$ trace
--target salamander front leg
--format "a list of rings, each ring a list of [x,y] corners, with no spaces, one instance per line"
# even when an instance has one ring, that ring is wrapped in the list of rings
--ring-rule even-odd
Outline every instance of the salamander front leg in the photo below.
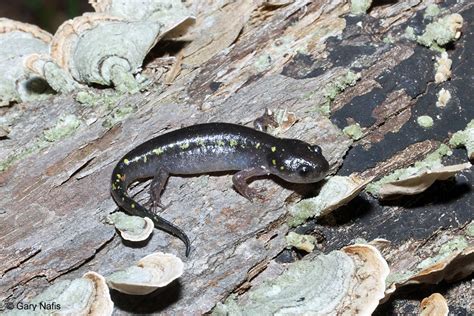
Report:
[[[161,202],[161,194],[164,188],[169,177],[169,173],[166,171],[161,169],[153,179],[150,185],[150,200],[152,207],[151,207],[154,213],[157,207],[164,209],[170,206],[171,203],[164,205]]]
[[[270,173],[266,169],[260,168],[250,168],[252,169],[247,169],[239,171],[233,176],[232,180],[235,187],[239,193],[250,201],[251,201],[255,198],[264,199],[259,193],[265,191],[265,188],[256,189],[250,188],[247,182],[250,178],[263,175],[267,175]]]

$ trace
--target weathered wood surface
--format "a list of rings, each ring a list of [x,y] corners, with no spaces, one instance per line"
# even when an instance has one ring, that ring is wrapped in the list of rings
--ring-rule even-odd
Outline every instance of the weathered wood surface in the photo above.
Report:
[[[20,300],[39,292],[57,279],[78,277],[90,269],[104,275],[127,266],[153,251],[167,251],[183,257],[184,247],[179,240],[156,230],[149,241],[138,246],[125,245],[112,227],[104,223],[105,216],[117,208],[109,195],[109,176],[118,158],[138,144],[169,129],[209,121],[224,121],[250,125],[266,108],[293,111],[300,120],[282,137],[296,137],[322,145],[324,154],[330,159],[333,172],[348,174],[355,171],[372,173],[378,176],[418,160],[448,138],[448,134],[464,128],[473,117],[472,61],[468,61],[474,40],[472,30],[473,5],[466,2],[446,4],[452,12],[459,12],[464,18],[463,37],[452,46],[453,79],[443,85],[454,93],[450,106],[443,110],[435,109],[436,91],[433,69],[433,52],[399,37],[406,25],[419,19],[426,5],[418,0],[374,6],[369,15],[356,18],[347,16],[349,7],[344,1],[317,2],[295,1],[287,5],[270,9],[248,10],[242,34],[229,34],[235,43],[211,58],[201,60],[198,53],[184,55],[182,71],[172,85],[123,98],[117,106],[133,105],[134,113],[109,129],[102,126],[108,114],[80,104],[71,96],[60,96],[41,102],[16,105],[3,111],[6,116],[16,117],[9,138],[0,140],[0,159],[5,159],[13,151],[26,146],[42,135],[44,129],[54,125],[60,114],[73,113],[84,121],[72,135],[14,164],[0,175],[0,292],[4,298]],[[170,314],[205,313],[236,289],[244,290],[273,258],[283,262],[296,254],[285,249],[287,206],[304,195],[313,195],[317,186],[294,186],[275,179],[259,180],[254,184],[268,187],[265,201],[250,203],[232,189],[230,175],[204,175],[199,177],[171,178],[164,193],[164,202],[173,204],[161,214],[184,229],[190,236],[194,248],[190,258],[185,259],[186,273],[163,292],[141,297],[133,297],[112,292],[117,315],[132,312],[164,312]],[[472,220],[472,173],[466,172],[460,177],[464,182],[438,184],[420,196],[382,205],[366,193],[322,223],[310,222],[298,230],[316,232],[324,239],[320,249],[326,252],[348,244],[355,238],[362,237],[369,240],[380,236],[392,241],[393,250],[407,244],[421,244],[438,231],[456,231]],[[363,75],[360,81],[340,94],[333,103],[330,120],[319,113],[316,107],[325,101],[322,92],[328,83],[346,74],[351,67]],[[444,291],[453,310],[468,312],[473,303],[456,295],[460,288],[470,288],[469,281],[447,287]],[[353,142],[340,131],[350,117],[370,131],[348,151]],[[425,113],[442,116],[431,130],[424,130],[416,124],[416,116]],[[393,159],[388,168],[374,168],[378,162],[387,161],[413,143],[413,150],[400,160]],[[410,302],[402,301],[387,302],[380,310],[409,311]],[[148,200],[147,184],[140,184],[133,191],[140,203]],[[465,161],[465,152],[457,149],[451,161]],[[393,44],[384,43],[382,39],[390,33],[395,40]],[[207,4],[193,5],[203,13]],[[256,62],[266,58],[265,68]],[[224,12],[208,10],[210,15]],[[227,40],[215,36],[214,42]]]

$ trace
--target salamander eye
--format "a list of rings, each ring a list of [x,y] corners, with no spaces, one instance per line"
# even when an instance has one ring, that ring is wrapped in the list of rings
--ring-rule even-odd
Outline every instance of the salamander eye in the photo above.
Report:
[[[321,154],[322,151],[320,146],[316,145],[312,145],[314,146],[311,146],[313,152],[317,154]]]
[[[297,168],[297,171],[300,176],[303,177],[307,176],[312,170],[312,167],[307,165],[302,165]]]

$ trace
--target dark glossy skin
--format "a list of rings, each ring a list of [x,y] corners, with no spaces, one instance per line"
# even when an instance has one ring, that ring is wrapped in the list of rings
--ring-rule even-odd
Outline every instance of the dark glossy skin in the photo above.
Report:
[[[154,222],[155,226],[180,238],[186,244],[186,257],[190,251],[190,243],[186,234],[176,226],[150,211],[136,202],[127,195],[127,188],[133,182],[140,179],[153,178],[150,188],[150,198],[153,206],[164,207],[160,201],[161,194],[169,175],[184,175],[224,171],[239,171],[233,175],[233,183],[239,193],[250,200],[259,196],[258,191],[249,187],[247,181],[252,177],[272,174],[292,183],[312,183],[321,180],[326,174],[329,168],[328,163],[321,152],[321,148],[296,139],[287,139],[277,138],[266,133],[240,125],[225,123],[206,123],[175,130],[152,139],[140,145],[125,155],[116,166],[112,175],[112,195],[118,205],[131,214],[151,218]]]

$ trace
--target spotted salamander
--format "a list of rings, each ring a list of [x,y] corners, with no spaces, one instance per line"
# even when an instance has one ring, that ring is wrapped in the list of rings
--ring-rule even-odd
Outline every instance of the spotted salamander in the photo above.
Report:
[[[318,145],[311,145],[301,140],[278,138],[264,132],[240,125],[225,123],[209,123],[191,126],[166,133],[143,143],[126,154],[113,169],[111,189],[112,196],[118,205],[132,215],[151,218],[157,227],[181,239],[186,244],[186,257],[190,251],[190,242],[186,234],[178,227],[142,206],[127,195],[127,189],[131,183],[139,179],[153,178],[150,187],[150,201],[153,209],[156,207],[165,208],[159,200],[169,175],[184,175],[226,171],[238,171],[232,178],[234,186],[241,195],[250,200],[260,196],[259,191],[248,186],[247,181],[253,177],[265,175],[275,175],[289,182],[298,183],[310,183],[322,180],[330,167]]]

